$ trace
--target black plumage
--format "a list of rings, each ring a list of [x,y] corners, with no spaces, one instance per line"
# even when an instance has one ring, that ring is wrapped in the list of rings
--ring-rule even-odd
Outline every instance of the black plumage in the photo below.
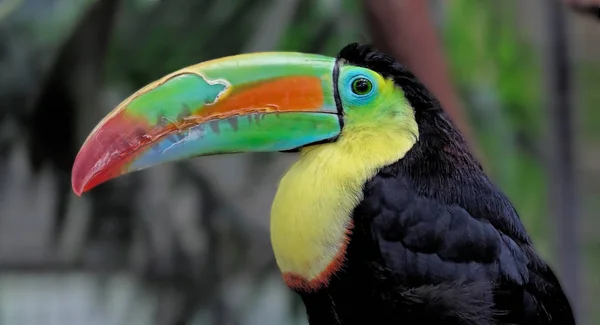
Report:
[[[328,286],[312,293],[301,292],[311,325],[328,324],[419,324],[424,321],[439,324],[525,324],[530,325],[553,324],[570,325],[575,323],[570,305],[556,277],[550,268],[537,254],[527,233],[510,201],[488,178],[477,161],[469,151],[466,142],[442,110],[440,104],[412,74],[390,57],[367,46],[353,44],[343,48],[338,57],[351,64],[368,68],[394,80],[412,105],[419,128],[419,140],[403,159],[384,168],[364,185],[364,199],[353,211],[354,228],[350,240],[343,269],[334,275]]]

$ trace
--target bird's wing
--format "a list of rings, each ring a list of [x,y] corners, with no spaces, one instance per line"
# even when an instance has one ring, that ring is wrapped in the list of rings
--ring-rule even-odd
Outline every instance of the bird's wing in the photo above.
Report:
[[[460,206],[445,204],[434,199],[412,194],[400,199],[383,195],[379,205],[379,212],[371,224],[372,235],[379,246],[386,269],[401,283],[417,288],[430,288],[438,286],[434,291],[438,296],[441,288],[453,307],[464,305],[466,311],[473,311],[476,305],[482,309],[478,312],[491,311],[488,305],[475,303],[493,301],[495,308],[503,307],[511,312],[521,309],[525,319],[531,314],[540,315],[545,314],[543,324],[574,324],[571,308],[552,270],[538,257],[529,243],[520,242],[501,232],[486,219],[473,216]]]

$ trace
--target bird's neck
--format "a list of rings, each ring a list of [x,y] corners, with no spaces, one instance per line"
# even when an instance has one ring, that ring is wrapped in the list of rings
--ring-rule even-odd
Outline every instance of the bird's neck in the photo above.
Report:
[[[346,248],[352,228],[352,211],[363,198],[363,186],[367,180],[374,176],[380,168],[401,159],[416,141],[414,134],[418,134],[415,124],[413,132],[406,132],[404,128],[364,128],[360,130],[348,130],[336,142],[302,149],[300,160],[296,162],[282,179],[272,206],[271,221],[271,239],[276,259],[287,285],[297,291],[314,291],[329,284],[329,279],[344,263]]]

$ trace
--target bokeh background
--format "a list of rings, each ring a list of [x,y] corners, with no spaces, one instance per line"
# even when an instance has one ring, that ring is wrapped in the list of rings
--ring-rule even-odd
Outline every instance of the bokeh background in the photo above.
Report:
[[[283,50],[334,54],[349,42],[374,42],[411,68],[433,89],[465,134],[490,175],[515,204],[540,253],[558,273],[576,309],[581,324],[600,324],[600,238],[600,18],[597,0],[576,6],[577,1],[539,0],[201,0],[0,0],[0,325],[59,325],[307,324],[302,303],[283,284],[273,258],[268,235],[269,208],[279,179],[296,154],[249,154],[202,158],[157,167],[109,182],[79,198],[70,190],[70,171],[76,151],[97,122],[118,103],[140,87],[176,69],[213,58],[245,52]]]

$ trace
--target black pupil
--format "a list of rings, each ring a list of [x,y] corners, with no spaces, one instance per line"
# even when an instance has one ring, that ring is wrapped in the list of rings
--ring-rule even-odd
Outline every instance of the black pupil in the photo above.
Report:
[[[370,81],[361,78],[355,81],[354,80],[354,85],[353,90],[358,94],[364,94],[369,92],[371,87]]]

